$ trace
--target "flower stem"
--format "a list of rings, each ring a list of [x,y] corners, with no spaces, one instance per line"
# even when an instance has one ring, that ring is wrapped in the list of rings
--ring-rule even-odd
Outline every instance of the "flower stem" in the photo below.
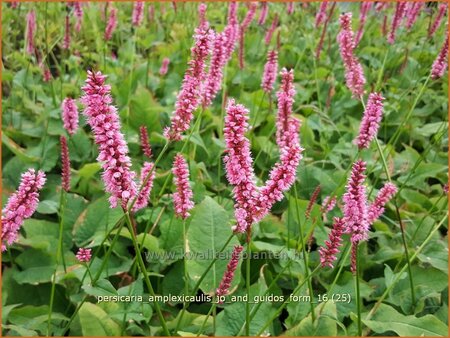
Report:
[[[356,248],[356,266],[355,285],[356,293],[357,313],[357,320],[358,332],[358,336],[362,337],[362,332],[361,311],[361,306],[360,289],[359,270],[360,272],[359,259],[359,244],[355,242]]]
[[[246,305],[246,315],[245,330],[245,334],[246,336],[250,336],[250,282],[251,254],[251,236],[249,236],[249,239],[247,243],[247,249],[246,270],[246,279],[245,277],[246,285],[247,300]]]

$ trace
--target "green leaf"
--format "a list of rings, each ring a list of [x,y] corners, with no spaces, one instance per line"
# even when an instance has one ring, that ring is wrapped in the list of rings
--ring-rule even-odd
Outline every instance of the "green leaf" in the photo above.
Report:
[[[88,294],[94,296],[113,296],[117,295],[117,291],[114,287],[108,280],[104,279],[101,279],[96,282],[94,286],[90,285],[83,285],[83,290]]]
[[[79,319],[83,336],[120,336],[120,326],[116,322],[109,318],[107,313],[103,309],[96,305],[91,303],[85,302],[81,307],[78,314]]]
[[[401,336],[448,336],[448,326],[439,320],[434,316],[430,315],[426,315],[422,317],[406,316],[398,312],[390,306],[382,303],[372,319],[368,320],[363,319],[363,323],[373,331],[380,334],[386,333],[392,331]]]

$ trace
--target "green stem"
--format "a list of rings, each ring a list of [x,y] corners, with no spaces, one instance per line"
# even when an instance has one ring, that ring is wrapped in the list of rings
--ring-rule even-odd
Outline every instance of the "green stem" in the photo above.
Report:
[[[184,255],[183,259],[184,269],[184,274],[185,292],[185,296],[187,296],[189,292],[188,277],[187,258],[187,241],[186,224],[186,220],[183,220],[183,251]]]
[[[151,296],[155,299],[155,293],[152,286],[150,281],[148,275],[144,262],[142,258],[140,249],[139,248],[136,236],[132,223],[129,212],[126,212],[125,214],[127,226],[128,226],[137,258],[140,270],[143,275],[145,283]],[[153,303],[156,312],[160,320],[160,323],[162,327],[163,331],[166,336],[170,336],[170,333],[168,329],[163,315],[162,314],[160,307],[156,299]]]
[[[360,288],[360,284],[359,275],[360,271],[359,260],[359,252],[358,254],[359,248],[359,244],[355,242],[356,248],[356,266],[355,285],[356,293],[357,313],[357,314],[358,336],[362,337],[362,331],[361,310],[361,305]]]
[[[204,321],[203,321],[201,326],[199,330],[196,335],[198,337],[200,335],[204,328],[206,324],[208,319],[211,314],[215,309],[217,305],[217,303],[214,303],[211,307],[206,316],[205,317]]]
[[[245,326],[245,334],[246,336],[250,336],[250,281],[251,273],[250,275],[251,261],[251,234],[247,243],[247,249],[246,270],[246,290],[248,302],[247,300],[246,305],[246,314],[245,319],[246,317]]]

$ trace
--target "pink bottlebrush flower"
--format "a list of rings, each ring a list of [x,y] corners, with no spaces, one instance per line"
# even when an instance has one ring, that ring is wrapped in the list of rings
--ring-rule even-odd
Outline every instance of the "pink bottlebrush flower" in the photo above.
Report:
[[[416,21],[424,4],[424,2],[412,2],[410,3],[409,4],[409,8],[407,12],[407,17],[406,26],[408,30],[410,30]]]
[[[253,169],[253,160],[251,156],[250,144],[249,140],[245,137],[245,133],[248,129],[248,110],[243,106],[235,103],[234,99],[230,99],[227,104],[224,131],[224,136],[226,144],[226,151],[227,155],[224,158],[227,179],[230,184],[234,186],[233,191],[235,202],[235,215],[237,224],[233,231],[242,233],[251,227],[255,216],[258,211],[255,205],[255,199],[258,195],[255,176]]]
[[[228,13],[228,21],[226,26],[222,34],[225,36],[224,59],[224,65],[230,60],[233,52],[236,46],[236,43],[239,38],[239,25],[238,21],[237,14],[238,3],[234,1],[230,3]]]
[[[287,13],[288,15],[292,15],[294,12],[295,7],[294,6],[294,2],[288,2],[287,5]]]
[[[146,156],[149,158],[153,157],[152,156],[152,151],[149,142],[149,138],[147,128],[147,127],[143,125],[141,126],[140,127],[140,138],[141,148],[145,156]]]
[[[65,137],[61,135],[60,137],[61,157],[61,164],[62,170],[61,174],[62,182],[62,187],[65,191],[69,191],[70,189],[70,160],[68,146],[66,137]]]
[[[136,27],[140,26],[143,20],[144,4],[144,2],[142,1],[136,1],[134,3],[132,15],[132,25]]]
[[[331,198],[330,196],[326,196],[323,200],[322,203],[321,212],[323,213],[327,213],[332,211],[336,205],[337,200],[336,196],[334,196]]]
[[[355,142],[358,146],[359,150],[360,149],[368,148],[372,140],[376,137],[383,114],[383,103],[384,97],[379,93],[370,93],[367,104],[361,124],[359,134]]]
[[[244,55],[245,51],[244,36],[244,30],[240,29],[239,34],[239,49],[238,54],[239,64],[239,68],[242,70],[244,67]]]
[[[64,127],[70,135],[74,135],[76,132],[78,128],[78,110],[75,99],[70,98],[65,98],[62,103],[61,107],[62,113],[62,118]]]
[[[262,2],[261,5],[261,9],[260,16],[258,20],[258,24],[260,25],[264,25],[266,21],[268,14],[268,2]]]
[[[396,32],[399,27],[402,20],[405,14],[405,10],[406,8],[407,2],[397,2],[395,12],[392,20],[391,29],[388,36],[388,43],[393,44],[395,41]]]
[[[181,154],[177,154],[174,159],[172,172],[174,176],[174,183],[176,187],[176,191],[173,195],[173,200],[175,212],[175,216],[185,219],[190,216],[189,212],[194,206],[194,202],[192,201],[193,193],[190,187],[189,182],[189,171],[187,162]]]
[[[42,63],[41,66],[42,73],[43,79],[44,82],[48,82],[52,79],[52,75],[50,70],[46,63]]]
[[[255,220],[259,221],[268,213],[275,202],[280,202],[283,198],[283,192],[289,190],[295,181],[297,168],[302,158],[302,149],[299,143],[299,135],[300,121],[292,117],[290,124],[290,128],[287,132],[288,136],[286,138],[286,146],[280,149],[280,159],[269,173],[269,177],[264,186],[259,189],[260,195],[257,201],[257,206],[259,210]]]
[[[170,59],[166,57],[166,58],[163,59],[162,64],[159,71],[160,75],[162,76],[166,75],[168,71],[168,67],[170,63]]]
[[[448,59],[448,35],[440,52],[437,57],[433,63],[431,73],[432,80],[433,79],[441,78],[444,74],[448,64],[447,57]]]
[[[189,67],[185,74],[180,92],[179,92],[176,103],[176,108],[171,119],[171,126],[164,129],[164,136],[171,141],[177,141],[181,139],[181,133],[187,130],[193,117],[193,113],[200,103],[200,86],[205,78],[205,61],[210,53],[214,37],[213,31],[209,29],[207,21],[198,27],[194,36],[195,40],[194,46],[191,50],[191,60],[189,63]]]
[[[36,14],[35,10],[32,10],[28,12],[26,17],[27,23],[26,43],[26,47],[27,53],[32,54],[34,53],[34,41],[36,30]]]
[[[358,246],[359,242],[352,242],[351,245],[351,256],[350,261],[351,259],[351,265],[350,269],[353,274],[356,274],[357,268],[357,254]]]
[[[79,262],[86,263],[90,261],[91,259],[91,249],[85,248],[79,248],[78,253],[77,251],[76,257]]]
[[[205,3],[201,3],[200,5],[199,3],[198,10],[199,22],[199,26],[203,26],[207,23],[206,16],[207,5]]]
[[[246,15],[243,20],[241,26],[241,31],[245,31],[249,26],[253,20],[255,16],[257,7],[258,6],[258,2],[254,1],[249,3],[248,11],[247,11]]]
[[[99,148],[99,153],[97,160],[102,163],[103,172],[102,176],[106,189],[111,194],[109,201],[112,208],[116,207],[119,200],[121,200],[122,209],[126,209],[129,200],[135,197],[137,192],[137,188],[134,179],[136,175],[131,169],[131,161],[128,155],[128,147],[123,135],[120,131],[120,122],[117,110],[112,104],[112,98],[110,94],[111,87],[105,84],[106,77],[99,72],[94,72],[88,71],[86,83],[82,89],[85,93],[81,100],[85,107],[84,114],[94,134],[95,141]]]
[[[152,189],[155,176],[154,164],[149,162],[144,162],[143,167],[141,170],[140,179],[140,191],[136,200],[136,202],[133,207],[133,211],[137,211],[147,206],[150,194]]]
[[[346,229],[345,233],[351,233],[351,242],[359,242],[368,238],[369,224],[367,218],[367,201],[366,190],[364,184],[365,176],[364,172],[366,168],[366,162],[359,160],[353,164],[351,176],[346,187],[347,190],[343,197],[344,204],[344,218]]]
[[[82,3],[78,1],[74,3],[74,12],[76,19],[76,23],[75,28],[76,32],[79,32],[81,29],[81,27],[83,19],[83,14]]]
[[[155,9],[153,4],[150,4],[148,10],[148,21],[150,22],[154,22],[155,18]]]
[[[265,44],[268,45],[270,44],[272,37],[273,33],[276,29],[277,28],[279,19],[278,18],[278,14],[275,14],[275,16],[272,22],[271,26],[268,30],[265,36]]]
[[[112,35],[115,30],[117,26],[117,9],[114,7],[113,6],[110,10],[108,21],[105,30],[105,34],[104,36],[107,41],[111,39],[112,37]]]
[[[261,85],[262,89],[267,93],[270,93],[273,89],[274,83],[276,79],[278,68],[278,52],[274,50],[270,50],[267,55],[267,60],[264,69],[263,77]]]
[[[345,69],[346,85],[352,91],[353,96],[358,97],[362,95],[364,91],[365,78],[363,73],[362,66],[356,57],[353,52],[355,47],[351,25],[352,14],[350,13],[345,13],[340,16],[341,31],[339,33],[337,37],[340,49],[341,57],[342,57]]]
[[[38,205],[39,192],[44,185],[46,180],[44,172],[40,171],[36,173],[35,169],[30,169],[21,175],[21,181],[17,191],[10,196],[7,203],[2,211],[1,224],[2,222],[2,243],[1,250],[5,251],[7,246],[9,246],[18,240],[18,232],[24,220],[31,217],[35,211]]]
[[[278,107],[276,123],[277,128],[276,133],[276,140],[278,145],[280,149],[286,146],[286,142],[285,138],[288,130],[292,115],[292,108],[294,101],[294,97],[296,93],[293,83],[294,78],[294,74],[293,70],[288,71],[284,67],[281,73],[281,83],[279,91],[277,93],[278,103]]]
[[[236,270],[239,262],[241,252],[243,251],[243,246],[236,245],[233,250],[231,258],[224,273],[223,277],[216,291],[216,296],[219,297],[226,296],[228,293]]]
[[[446,195],[450,194],[449,193],[449,184],[447,183],[443,186],[443,190]]]
[[[429,29],[428,34],[429,37],[433,36],[436,31],[439,27],[442,21],[442,19],[445,15],[447,11],[447,3],[440,3],[439,5],[437,14],[435,19]]]
[[[204,83],[202,87],[202,101],[203,107],[209,106],[221,87],[223,76],[223,68],[226,62],[225,58],[226,36],[222,33],[220,33],[215,36],[209,70]]]
[[[334,219],[333,226],[328,238],[325,242],[325,246],[319,249],[320,259],[321,266],[324,267],[328,266],[333,268],[333,262],[337,259],[336,255],[339,253],[339,249],[342,244],[342,237],[345,227],[345,223],[343,219],[335,217]]]
[[[360,5],[360,9],[359,26],[357,34],[355,38],[355,45],[356,47],[359,43],[362,37],[364,31],[364,27],[367,19],[367,15],[369,11],[372,6],[372,2],[362,2]]]
[[[69,49],[70,45],[70,19],[68,15],[66,15],[65,20],[65,31],[63,45],[63,49]]]
[[[320,6],[315,18],[315,26],[316,28],[320,26],[323,22],[324,23],[327,16],[326,14],[327,10],[328,2],[326,1],[324,1],[320,3]]]
[[[305,218],[309,220],[310,216],[312,208],[314,205],[321,190],[321,186],[319,185],[318,185],[313,192],[310,199],[305,212]]]
[[[376,197],[374,202],[369,206],[367,219],[370,225],[381,216],[384,211],[384,207],[388,201],[392,199],[392,198],[397,192],[397,188],[394,184],[390,183],[386,183],[380,190]]]
[[[322,30],[321,36],[316,50],[316,59],[319,59],[322,49],[328,24],[330,20],[332,17],[336,4],[336,2],[333,2],[330,9],[328,14],[324,20],[324,24]]]
[[[384,9],[388,6],[388,2],[383,1],[380,1],[376,2],[375,6],[375,10],[378,12],[382,11]]]

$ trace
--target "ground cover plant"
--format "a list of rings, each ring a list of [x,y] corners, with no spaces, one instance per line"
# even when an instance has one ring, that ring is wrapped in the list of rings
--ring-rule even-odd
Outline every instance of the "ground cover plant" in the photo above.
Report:
[[[448,148],[447,3],[429,2],[274,2],[16,2],[2,2],[2,334],[13,336],[269,336],[360,336],[364,335],[443,336],[448,335]]]

